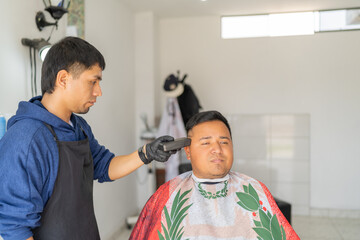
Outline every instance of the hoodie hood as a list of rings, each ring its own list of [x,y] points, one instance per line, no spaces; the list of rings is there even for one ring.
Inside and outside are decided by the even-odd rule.
[[[24,120],[28,120],[30,119],[35,120],[46,123],[56,129],[67,132],[68,131],[74,131],[70,124],[67,123],[60,118],[55,115],[51,113],[41,104],[42,96],[38,96],[31,99],[27,102],[22,100],[19,104],[18,109],[15,115],[8,120],[7,127],[9,129],[15,124],[20,121]],[[75,127],[75,120],[72,113],[71,120]]]

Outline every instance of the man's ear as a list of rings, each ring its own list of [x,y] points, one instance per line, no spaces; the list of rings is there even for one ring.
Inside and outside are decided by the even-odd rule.
[[[186,154],[187,159],[190,160],[191,160],[190,147],[191,146],[187,146],[183,148],[185,149],[184,150]]]
[[[62,89],[66,89],[68,82],[68,81],[70,74],[65,70],[60,70],[57,74],[56,80],[55,87],[58,87]]]

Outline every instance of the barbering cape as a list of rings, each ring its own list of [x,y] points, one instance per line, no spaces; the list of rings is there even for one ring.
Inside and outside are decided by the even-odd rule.
[[[190,172],[186,172],[163,184],[148,201],[142,211],[130,237],[131,240],[151,239],[170,240],[180,239],[214,240],[224,239],[263,240],[295,240],[300,239],[279,209],[269,191],[264,184],[254,179],[242,174],[231,172],[224,178],[215,181],[198,179]]]

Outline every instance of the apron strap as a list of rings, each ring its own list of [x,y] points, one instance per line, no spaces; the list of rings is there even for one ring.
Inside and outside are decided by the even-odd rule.
[[[48,124],[44,122],[42,123],[49,129],[53,136],[56,142],[57,141],[58,141],[57,135],[56,134],[52,127]]]
[[[56,142],[57,141],[58,141],[57,135],[56,134],[52,127],[48,124],[44,122],[42,123],[49,129],[53,136]],[[87,138],[89,137],[87,135],[81,126],[79,126],[83,133],[86,139]]]

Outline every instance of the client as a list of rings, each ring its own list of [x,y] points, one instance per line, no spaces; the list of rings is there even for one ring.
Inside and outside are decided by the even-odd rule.
[[[213,240],[217,239],[276,240],[296,240],[300,239],[279,209],[267,187],[262,183],[246,175],[230,171],[233,163],[233,147],[230,127],[225,117],[215,110],[196,114],[186,124],[187,135],[191,140],[191,145],[184,149],[188,158],[191,162],[193,170],[182,174],[163,184],[152,196],[145,205],[133,230],[130,239],[168,239],[172,240],[181,239]]]

